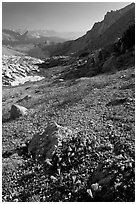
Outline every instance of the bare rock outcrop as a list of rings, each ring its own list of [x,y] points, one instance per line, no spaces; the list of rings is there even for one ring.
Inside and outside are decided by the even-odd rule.
[[[16,86],[20,84],[23,84],[28,81],[38,81],[44,79],[44,77],[40,76],[39,75],[40,69],[39,71],[38,64],[39,64],[43,62],[42,60],[27,56],[11,56],[3,55],[2,58],[2,84],[5,86],[9,85],[14,86]]]
[[[63,138],[66,138],[72,135],[72,131],[67,128],[68,127],[63,127],[59,125],[56,123],[52,123],[48,125],[47,126],[45,130],[42,134],[38,134],[34,135],[29,145],[28,150],[28,151],[34,158],[39,159],[51,158],[52,154],[56,148],[56,147],[60,145]]]

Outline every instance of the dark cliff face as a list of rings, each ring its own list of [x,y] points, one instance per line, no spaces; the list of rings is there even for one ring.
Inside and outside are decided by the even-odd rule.
[[[133,3],[119,10],[107,12],[107,13],[104,17],[104,19],[100,22],[95,23],[90,31],[89,31],[83,36],[79,38],[74,41],[69,41],[55,48],[55,49],[52,53],[52,55],[62,55],[66,54],[66,55],[74,52],[78,52],[81,50],[85,50],[91,49],[89,50],[96,49],[106,46],[108,44],[113,43],[116,38],[121,36],[132,22],[133,24],[135,20],[135,4]]]

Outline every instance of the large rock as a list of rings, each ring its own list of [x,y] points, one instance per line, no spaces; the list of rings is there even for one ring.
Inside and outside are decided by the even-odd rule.
[[[13,119],[17,118],[24,115],[27,115],[28,111],[28,109],[22,106],[15,104],[13,105],[12,105],[10,113],[10,118]]]
[[[30,143],[28,148],[28,152],[35,158],[38,159],[42,159],[51,158],[53,152],[58,145],[60,145],[62,140],[69,137],[71,134],[72,136],[72,131],[67,128],[68,127],[63,127],[59,125],[56,123],[52,123],[48,125],[45,130],[42,134],[38,134],[34,135]]]

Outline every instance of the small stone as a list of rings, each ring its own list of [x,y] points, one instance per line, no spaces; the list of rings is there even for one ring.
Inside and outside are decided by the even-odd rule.
[[[93,197],[93,195],[91,189],[87,189],[87,193],[89,194],[92,199]]]
[[[61,171],[59,167],[57,170],[59,175],[60,175]]]
[[[71,192],[68,194],[69,198],[71,197]]]
[[[20,146],[25,147],[26,147],[26,144],[24,143]]]
[[[115,184],[115,189],[117,189],[117,187],[118,187],[123,183],[121,182]]]
[[[71,152],[72,150],[72,149],[69,145],[68,151]]]
[[[77,180],[76,184],[80,184],[79,185],[81,184],[81,180]]]
[[[118,159],[122,159],[123,157],[123,155],[121,154],[117,156]]]
[[[57,181],[57,178],[53,176],[49,177],[52,179],[50,180]]]
[[[62,146],[62,142],[60,140],[58,143],[58,146]]]
[[[49,166],[53,166],[52,165],[50,161],[50,159],[47,158],[45,161]]]
[[[92,190],[97,191],[99,190],[99,184],[97,183],[93,184],[92,183],[91,188]]]
[[[12,201],[17,202],[19,201],[18,198],[16,198]]]
[[[123,166],[121,166],[121,171],[124,171],[125,167]]]
[[[127,189],[127,185],[125,185],[122,187],[126,190]]]
[[[43,196],[43,200],[47,199],[46,198],[46,196]]]
[[[75,183],[76,179],[76,176],[72,176],[73,183]]]

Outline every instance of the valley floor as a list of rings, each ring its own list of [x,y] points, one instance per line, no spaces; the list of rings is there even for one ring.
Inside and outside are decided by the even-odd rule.
[[[3,181],[2,185],[3,201],[18,201],[22,202],[49,201],[120,201],[135,201],[135,107],[135,74],[134,66],[127,68],[128,69],[106,74],[104,74],[93,77],[86,77],[70,80],[58,80],[48,76],[40,82],[29,82],[16,87],[3,87],[3,126],[2,130],[3,150]],[[61,171],[61,176],[58,174],[56,164],[52,170],[43,163],[39,163],[31,158],[23,152],[22,145],[26,142],[31,139],[34,134],[42,132],[50,121],[54,121],[63,126],[66,126],[74,132],[75,138],[71,138],[67,142],[68,146],[75,146],[73,157],[70,157],[70,162],[67,169]],[[23,116],[15,120],[9,120],[9,114],[10,108],[13,103],[17,103],[27,108],[32,110],[27,116]],[[65,155],[66,145],[61,148],[61,156]],[[31,97],[27,100],[24,98],[27,94]],[[83,147],[77,146],[78,140]],[[58,73],[63,70],[60,66]],[[51,72],[56,73],[57,71],[53,69]],[[54,177],[57,179],[51,179],[51,175]],[[86,138],[86,145],[84,142]]]

